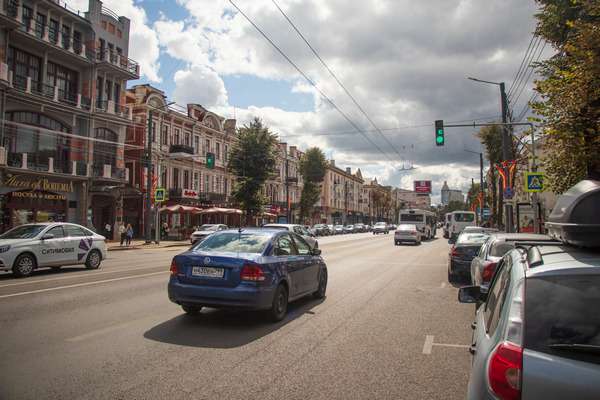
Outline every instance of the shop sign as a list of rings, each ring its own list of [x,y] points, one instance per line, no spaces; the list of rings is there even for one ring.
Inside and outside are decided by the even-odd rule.
[[[198,192],[193,190],[187,189],[183,189],[182,192],[182,197],[185,198],[198,198]]]
[[[61,194],[49,193],[33,191],[16,191],[11,193],[12,198],[22,198],[33,199],[61,201],[66,201],[66,196]]]
[[[5,178],[4,185],[13,188],[37,190],[72,193],[74,191],[73,182],[62,182],[50,180],[46,178],[40,178],[24,175],[10,175]]]

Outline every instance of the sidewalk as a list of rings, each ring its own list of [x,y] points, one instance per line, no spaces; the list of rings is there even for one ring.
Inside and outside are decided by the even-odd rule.
[[[160,245],[153,242],[150,244],[145,244],[145,240],[132,240],[131,245],[129,246],[120,246],[120,241],[107,241],[107,251],[124,251],[129,250],[150,249],[172,247],[187,247],[191,246],[190,240],[174,241],[160,241]]]

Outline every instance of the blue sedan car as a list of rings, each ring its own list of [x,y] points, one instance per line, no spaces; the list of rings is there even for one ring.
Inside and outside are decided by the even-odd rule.
[[[238,308],[258,310],[266,310],[274,321],[281,321],[286,316],[288,303],[305,296],[310,295],[320,299],[325,297],[327,282],[327,268],[317,248],[311,248],[302,237],[292,232],[268,229],[246,229],[242,230],[228,230],[215,233],[185,252],[174,257],[170,268],[171,274],[168,286],[168,294],[171,301],[182,306],[183,310],[189,314],[197,314],[204,306],[218,308]]]

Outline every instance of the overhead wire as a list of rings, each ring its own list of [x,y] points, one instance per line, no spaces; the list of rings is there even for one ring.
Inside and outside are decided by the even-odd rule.
[[[514,88],[515,84],[519,78],[522,72],[523,68],[526,68],[525,60],[526,60],[532,47],[533,41],[537,38],[534,31],[533,31],[531,39],[527,48],[524,54],[518,69],[517,72],[507,93],[507,96],[511,94]]]
[[[518,94],[514,97],[516,92],[513,92],[513,99],[508,101],[510,101],[515,105],[517,105],[518,101],[530,80],[532,76],[536,69],[532,66],[530,66],[530,68],[526,78],[522,81],[522,85]],[[545,41],[543,45],[537,55],[535,62],[539,61],[547,43]]]
[[[398,156],[402,159],[403,157],[391,141],[384,135],[382,131],[375,123],[346,87],[340,80],[311,44],[302,33],[296,25],[282,9],[276,1],[277,0],[272,0],[272,2],[287,21],[308,47],[333,78],[339,86],[343,89],[346,94],[365,117],[373,127],[375,131],[379,134]]]
[[[267,34],[254,23],[252,19],[245,14],[232,0],[228,0],[248,22],[278,51],[281,56],[285,58],[308,83],[316,89],[323,98],[357,131],[384,156],[390,161],[394,162],[394,160],[361,129],[341,108],[318,87],[315,82],[290,59],[280,47],[275,44]]]

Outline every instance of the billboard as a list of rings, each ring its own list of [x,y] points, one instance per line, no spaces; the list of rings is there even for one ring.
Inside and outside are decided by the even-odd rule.
[[[431,188],[432,188],[430,180],[416,180],[418,181],[414,181],[414,191],[419,194],[431,194]]]

